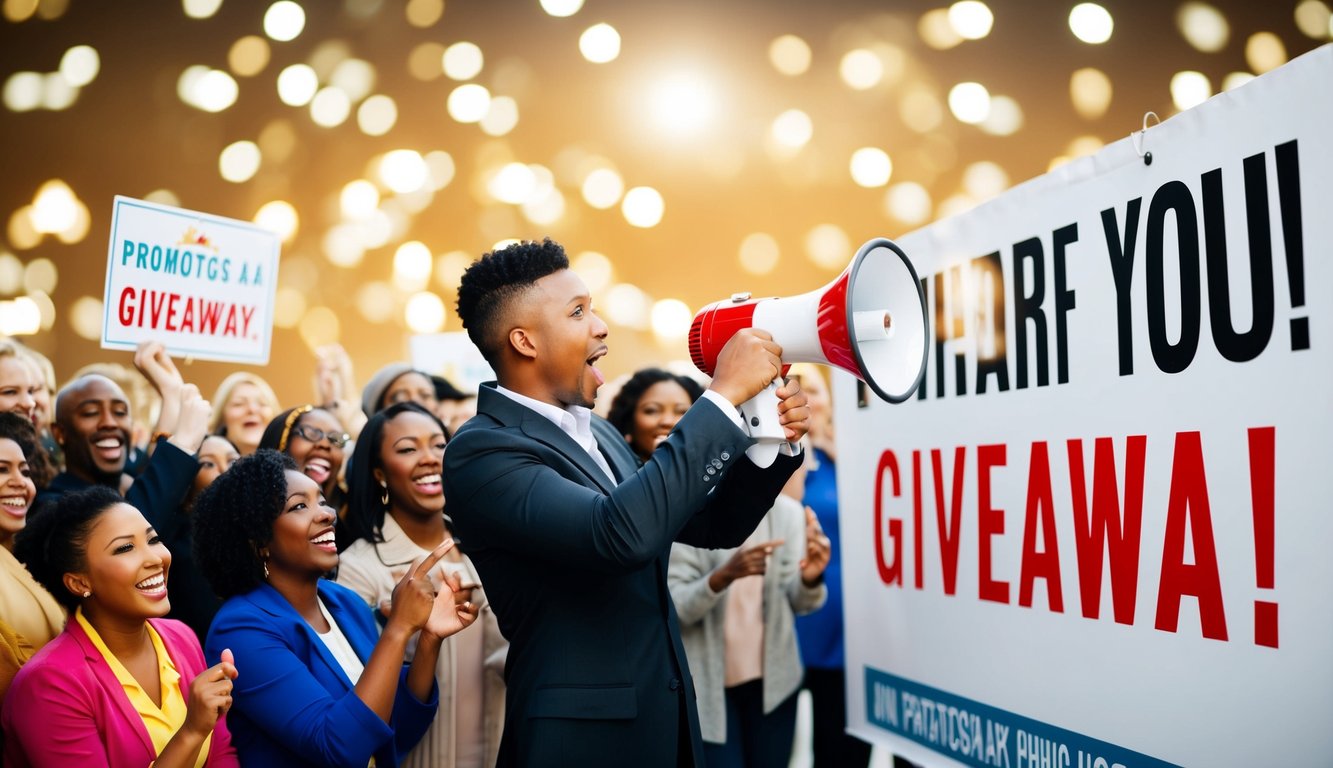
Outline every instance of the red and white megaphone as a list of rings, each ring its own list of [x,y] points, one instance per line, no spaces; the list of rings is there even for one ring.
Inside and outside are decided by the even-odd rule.
[[[695,315],[688,339],[692,361],[705,373],[713,376],[719,351],[736,332],[751,327],[767,330],[782,348],[783,363],[808,362],[832,365],[855,375],[885,402],[902,403],[914,393],[925,372],[928,327],[924,291],[914,267],[900,248],[888,239],[878,238],[863,244],[844,273],[826,286],[798,296],[754,299],[746,292],[706,306]],[[748,433],[758,441],[746,451],[756,466],[771,466],[785,437],[778,421],[776,390],[781,385],[780,377],[739,408]]]

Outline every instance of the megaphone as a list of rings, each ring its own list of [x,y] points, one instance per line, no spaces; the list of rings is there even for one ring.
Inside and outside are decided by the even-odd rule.
[[[799,361],[832,365],[853,374],[882,399],[893,404],[903,402],[913,394],[925,375],[928,328],[924,290],[913,266],[901,249],[889,239],[875,238],[862,245],[845,271],[837,278],[820,289],[797,296],[755,299],[745,292],[703,307],[695,316],[689,335],[690,355],[696,366],[707,375],[713,375],[721,348],[737,331],[752,327],[768,331],[782,348],[783,367]],[[776,391],[782,383],[780,375],[760,393],[739,407],[747,432],[758,441],[746,451],[753,462],[762,468],[771,465],[785,436],[778,422]]]

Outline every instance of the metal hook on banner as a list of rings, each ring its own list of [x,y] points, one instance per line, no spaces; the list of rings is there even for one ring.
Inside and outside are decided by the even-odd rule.
[[[1142,128],[1139,132],[1131,133],[1130,137],[1136,154],[1144,160],[1145,165],[1151,165],[1153,159],[1151,151],[1147,151],[1143,149],[1143,138],[1148,127],[1148,121],[1150,116],[1159,125],[1161,121],[1153,111],[1149,111],[1144,114]]]

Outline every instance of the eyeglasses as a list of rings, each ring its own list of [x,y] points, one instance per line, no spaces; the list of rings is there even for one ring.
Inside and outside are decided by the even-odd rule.
[[[333,447],[344,447],[350,439],[350,435],[345,432],[326,432],[313,427],[298,424],[292,427],[291,432],[312,443],[316,443],[323,439],[327,438]]]

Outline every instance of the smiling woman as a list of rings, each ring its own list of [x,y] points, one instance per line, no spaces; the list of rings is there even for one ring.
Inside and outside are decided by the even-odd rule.
[[[237,673],[229,651],[213,668],[206,668],[197,638],[183,623],[163,618],[170,607],[166,589],[172,556],[142,514],[109,488],[97,488],[66,494],[30,522],[16,542],[16,550],[38,582],[74,613],[62,633],[20,670],[7,695],[1,720],[6,735],[4,765],[23,766],[70,765],[91,761],[111,766],[238,766],[223,716],[230,707],[232,682]]]
[[[268,423],[258,447],[272,449],[284,453],[293,459],[299,470],[318,484],[327,503],[341,514],[347,498],[342,476],[346,447],[351,437],[336,416],[328,410],[307,404],[281,412]]]

